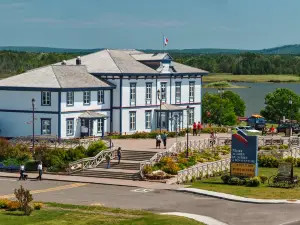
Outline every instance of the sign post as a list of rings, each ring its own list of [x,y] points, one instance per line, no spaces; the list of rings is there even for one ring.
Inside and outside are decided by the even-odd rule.
[[[237,133],[233,134],[232,135],[231,161],[230,168],[230,175],[232,176],[245,177],[253,177],[258,175],[258,165],[257,161],[258,147],[258,137],[256,136],[251,136],[247,135],[244,131],[238,130]]]

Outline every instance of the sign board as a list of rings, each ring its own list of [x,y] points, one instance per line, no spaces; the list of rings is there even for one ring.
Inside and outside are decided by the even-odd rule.
[[[280,176],[291,177],[292,175],[292,163],[280,163],[278,169],[278,176]]]
[[[240,171],[244,170],[244,174],[246,169],[250,169],[250,168],[254,169],[254,174],[249,171],[247,173],[249,177],[257,176],[258,172],[257,160],[258,144],[258,137],[256,136],[250,136],[248,135],[244,132],[240,130],[239,129],[236,133],[232,134],[231,151],[231,167],[234,166],[231,170],[231,175],[235,175],[232,169],[235,168],[234,172],[235,170],[236,172],[239,167]],[[236,166],[236,164],[243,164],[246,166]],[[249,165],[250,163],[252,166],[251,168]]]
[[[231,163],[230,170],[231,170],[230,172],[232,176],[252,177],[254,177],[255,176],[256,166],[255,164],[236,163]]]

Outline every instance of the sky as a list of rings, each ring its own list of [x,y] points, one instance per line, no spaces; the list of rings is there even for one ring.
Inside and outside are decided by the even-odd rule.
[[[162,49],[164,34],[169,40],[168,49],[204,48],[251,49],[260,49],[280,46],[290,44],[300,44],[300,28],[299,24],[300,18],[300,0],[0,0],[0,46],[35,46],[86,49],[94,48],[151,49]]]

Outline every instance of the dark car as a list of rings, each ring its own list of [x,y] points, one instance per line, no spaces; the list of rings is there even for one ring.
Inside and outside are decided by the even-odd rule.
[[[285,130],[291,127],[291,125],[289,124],[280,124],[277,128],[277,133],[281,133],[281,132],[285,133],[287,131]],[[297,134],[300,133],[300,126],[297,124],[292,124],[292,132]]]

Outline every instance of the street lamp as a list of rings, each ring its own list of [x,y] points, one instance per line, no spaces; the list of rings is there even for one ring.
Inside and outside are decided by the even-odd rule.
[[[290,109],[290,136],[292,136],[292,102],[293,104],[291,97],[289,101]]]
[[[218,88],[218,90],[217,91],[221,98],[222,100],[224,92],[224,88]],[[221,113],[222,109],[222,103],[220,104],[220,108],[219,123],[220,128],[221,126],[221,119],[222,111]]]
[[[190,109],[189,105],[186,107],[187,111],[187,127],[186,131],[187,135],[187,143],[186,148],[187,146],[186,153],[186,158],[188,158],[189,154],[189,109]]]
[[[35,100],[36,99],[32,98],[32,142],[33,152],[35,148],[35,134],[34,130],[35,124]]]
[[[162,101],[160,91],[158,88],[157,93],[157,97],[160,103],[159,119],[160,131],[160,135],[162,131],[161,113],[161,99]]]

